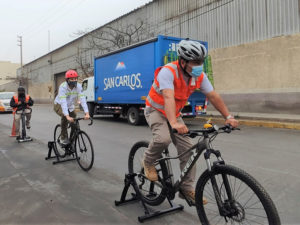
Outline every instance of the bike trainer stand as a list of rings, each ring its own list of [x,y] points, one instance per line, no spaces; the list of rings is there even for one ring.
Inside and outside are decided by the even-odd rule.
[[[183,210],[184,207],[181,205],[175,205],[167,196],[167,199],[171,207],[167,209],[159,211],[155,211],[151,210],[153,212],[150,212],[149,208],[144,201],[140,193],[136,183],[134,180],[135,176],[138,174],[134,173],[130,173],[132,174],[126,174],[125,177],[124,181],[125,185],[123,190],[122,193],[120,201],[115,201],[115,205],[117,206],[131,202],[136,201],[141,201],[142,204],[144,208],[145,215],[141,216],[138,217],[138,221],[142,223],[144,221],[151,218],[157,217],[163,214],[164,214],[178,210]],[[135,193],[131,193],[132,197],[133,198],[127,199],[125,199],[130,185],[134,188]]]
[[[48,144],[48,156],[44,159],[47,160],[56,158],[56,161],[51,162],[54,164],[55,164],[71,161],[76,160],[76,156],[75,158],[73,154],[73,158],[65,159],[62,160],[62,156],[61,158],[58,153],[56,148],[55,143],[54,141],[49,141]],[[53,151],[55,155],[56,156],[51,156],[52,151],[53,149]]]

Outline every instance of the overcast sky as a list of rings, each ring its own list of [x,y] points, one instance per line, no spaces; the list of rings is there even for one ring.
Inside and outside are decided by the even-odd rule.
[[[79,30],[84,30],[88,28],[96,28],[105,24],[112,20],[117,18],[153,0],[0,0],[0,61],[10,61],[16,63],[20,63],[20,49],[17,36],[22,36],[23,42],[23,65],[49,52],[49,42],[48,33],[50,33],[50,51],[51,51],[77,38],[74,34]]]

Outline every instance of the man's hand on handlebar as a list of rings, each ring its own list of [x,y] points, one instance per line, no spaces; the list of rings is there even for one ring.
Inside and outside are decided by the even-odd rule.
[[[188,129],[186,125],[184,124],[183,124],[176,122],[177,123],[171,124],[171,126],[172,128],[177,130],[179,134],[183,134],[188,133]]]
[[[74,119],[68,115],[66,115],[66,119],[70,122],[73,123],[74,121]]]
[[[85,113],[84,120],[86,120],[90,119],[90,117],[89,113]]]
[[[236,128],[237,127],[239,123],[238,120],[237,120],[233,118],[229,118],[231,119],[227,119],[225,122],[225,124],[229,124],[230,125],[234,128]]]

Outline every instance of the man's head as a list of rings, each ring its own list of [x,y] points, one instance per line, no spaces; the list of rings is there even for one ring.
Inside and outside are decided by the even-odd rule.
[[[18,89],[18,97],[25,97],[25,88],[21,86],[19,86]]]
[[[204,45],[196,41],[188,40],[183,40],[179,42],[178,46],[177,53],[179,57],[179,64],[182,70],[187,74],[195,77],[200,76],[203,70],[203,65],[205,58],[207,55],[207,50]]]
[[[65,75],[65,78],[70,88],[72,89],[77,86],[78,75],[76,71],[74,70],[68,70]]]

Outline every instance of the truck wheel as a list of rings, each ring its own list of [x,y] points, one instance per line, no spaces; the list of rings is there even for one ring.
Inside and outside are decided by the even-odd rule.
[[[138,109],[135,107],[130,107],[127,113],[127,119],[129,124],[134,125],[138,125],[140,123],[141,119],[141,117],[140,117]]]
[[[91,119],[92,117],[93,119],[95,106],[93,103],[87,103],[88,108]]]

